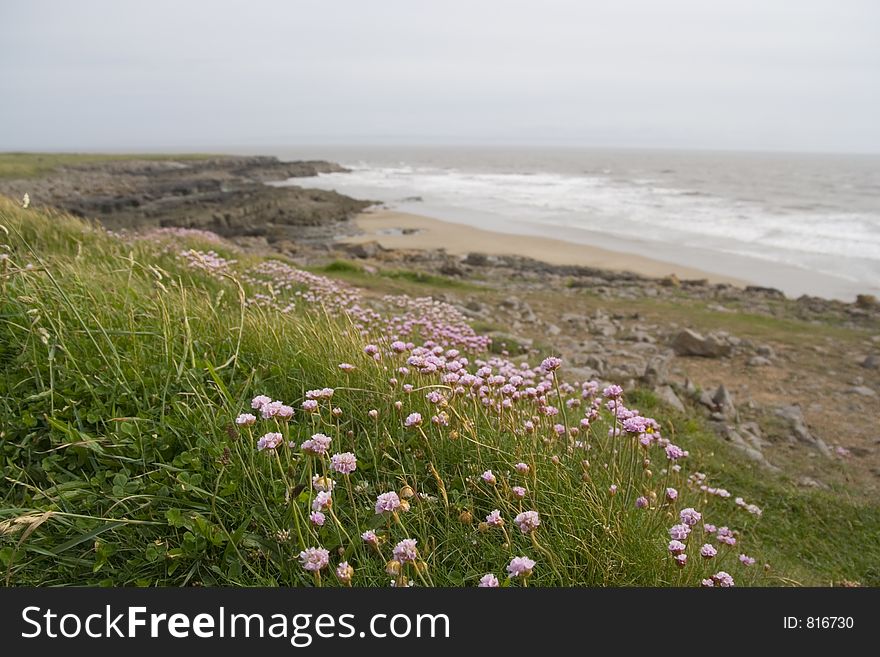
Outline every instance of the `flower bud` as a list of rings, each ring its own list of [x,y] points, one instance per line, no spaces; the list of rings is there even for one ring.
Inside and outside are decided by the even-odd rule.
[[[401,563],[396,560],[391,560],[386,563],[385,571],[389,576],[395,577],[399,575],[401,570]]]
[[[460,513],[459,517],[459,521],[464,524],[471,524],[473,520],[473,515],[467,510],[465,510]]]
[[[408,485],[406,485],[401,488],[399,496],[402,499],[409,499],[414,497],[415,493],[413,489]]]

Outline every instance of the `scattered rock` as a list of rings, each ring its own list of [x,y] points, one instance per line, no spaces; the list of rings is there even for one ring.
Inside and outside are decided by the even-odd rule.
[[[463,264],[471,266],[481,267],[485,267],[489,264],[489,260],[487,255],[480,253],[476,253],[472,252],[467,254],[463,261]]]
[[[666,381],[668,377],[668,362],[665,358],[659,357],[655,357],[649,360],[642,375],[641,379],[646,386],[653,388]]]
[[[757,447],[752,441],[751,437],[745,438],[737,429],[725,425],[720,428],[719,433],[723,438],[731,443],[734,447],[751,460],[773,471],[779,471],[779,468],[768,461],[758,445]]]
[[[683,413],[685,412],[685,407],[671,386],[667,385],[663,385],[655,388],[655,394],[660,401]]]
[[[799,405],[788,405],[779,407],[775,411],[775,415],[786,422],[788,430],[790,430],[793,441],[805,444],[815,449],[826,456],[831,456],[831,451],[827,444],[819,437],[812,434],[807,426],[806,422],[801,409]]]
[[[874,355],[869,355],[864,358],[860,363],[861,367],[871,370],[875,370],[880,369],[880,356]]]
[[[370,241],[368,242],[344,244],[342,247],[346,253],[356,258],[363,259],[374,258],[384,250],[382,246],[376,241]]]
[[[768,345],[759,345],[755,350],[756,354],[765,358],[772,359],[776,357],[775,351]]]
[[[772,365],[772,361],[770,359],[763,356],[754,356],[747,361],[747,365],[751,367],[757,367],[768,366]]]
[[[726,417],[735,415],[736,411],[732,397],[724,384],[721,384],[716,390],[711,399],[716,409]]]
[[[703,406],[711,410],[714,410],[715,406],[712,395],[708,391],[704,390],[699,393],[698,398],[698,402]]]
[[[680,356],[695,356],[713,358],[728,356],[731,351],[730,345],[722,343],[712,336],[705,337],[698,333],[689,329],[685,329],[676,334],[672,341],[671,345],[676,354]]]
[[[875,397],[877,393],[873,389],[863,385],[859,385],[851,387],[846,392],[850,394],[855,394],[866,397]]]

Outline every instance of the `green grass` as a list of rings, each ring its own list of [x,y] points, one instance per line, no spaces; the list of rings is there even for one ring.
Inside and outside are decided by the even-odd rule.
[[[384,285],[390,291],[398,292],[403,291],[410,291],[417,294],[421,288],[444,289],[470,289],[477,290],[482,289],[470,283],[450,277],[412,270],[400,269],[378,269],[373,272],[367,270],[358,263],[347,260],[338,259],[321,266],[309,268],[316,273],[329,274],[346,281],[380,289]],[[377,278],[401,284],[396,288],[390,288]]]
[[[49,153],[8,152],[0,154],[0,179],[12,179],[37,177],[51,172],[62,166],[68,166],[98,163],[102,162],[137,159],[142,160],[182,160],[203,159],[215,156],[204,154],[110,154],[88,153]]]
[[[847,580],[870,586],[880,586],[880,543],[875,538],[880,535],[880,506],[849,496],[846,491],[804,490],[784,476],[770,476],[764,468],[742,460],[734,448],[720,441],[697,419],[666,411],[668,425],[675,431],[686,433],[693,456],[714,483],[761,504],[764,512],[759,529],[753,536],[773,569],[780,570],[796,582],[814,585],[829,585]],[[630,401],[646,414],[660,414],[665,412],[650,392],[641,391]]]
[[[362,352],[365,343],[387,344],[384,334],[360,335],[345,314],[301,302],[296,289],[274,291],[282,301],[298,300],[292,312],[243,303],[259,289],[238,274],[213,276],[192,268],[175,255],[182,245],[145,241],[125,243],[71,217],[24,210],[0,200],[0,309],[0,574],[12,585],[307,585],[317,583],[296,561],[301,548],[320,545],[330,550],[331,567],[346,558],[356,569],[354,585],[388,586],[386,564],[397,541],[417,538],[421,561],[403,569],[419,585],[473,586],[488,571],[502,577],[511,556],[526,555],[538,562],[530,582],[537,585],[694,585],[718,568],[733,573],[739,584],[825,584],[847,578],[876,584],[878,517],[876,508],[797,489],[757,471],[709,437],[696,420],[668,414],[649,393],[639,393],[630,402],[658,416],[670,438],[693,452],[682,473],[664,472],[665,456],[655,450],[648,465],[632,439],[611,439],[602,420],[577,438],[591,444],[589,452],[552,437],[553,420],[536,418],[537,432],[522,432],[531,406],[499,414],[464,396],[447,401],[448,426],[404,427],[403,417],[416,410],[427,419],[439,411],[424,398],[428,390],[445,390],[436,377],[411,373],[402,379],[416,386],[411,394],[389,384],[390,371],[404,364],[405,355],[376,363]],[[257,436],[276,429],[297,445],[319,430],[333,439],[332,452],[353,451],[359,466],[349,479],[338,474],[332,511],[322,529],[308,524],[312,474],[325,472],[328,461],[283,448],[277,457],[254,449]],[[711,521],[740,531],[740,544],[712,563],[701,562],[697,537],[688,542],[689,565],[679,570],[667,555],[668,529],[684,506],[695,506]],[[333,400],[311,416],[298,410],[293,422],[261,421],[253,428],[237,429],[232,420],[260,393],[299,407],[309,389],[334,387]],[[760,519],[724,500],[689,488],[685,477],[696,469],[766,510]],[[412,497],[410,510],[391,517],[376,516],[373,507],[377,493],[407,487],[429,498]],[[538,509],[542,523],[533,537],[521,534],[511,521],[519,510]],[[737,563],[739,550],[773,564],[769,573]],[[494,508],[507,520],[504,530],[477,524]],[[365,545],[358,536],[371,528],[383,539],[378,551]],[[662,503],[667,484],[682,492],[675,506]],[[658,494],[650,509],[636,510],[636,496]],[[478,476],[489,468],[498,475],[498,485],[486,485]],[[509,495],[512,484],[528,489],[523,502]],[[527,477],[512,471],[519,460],[532,466]],[[322,585],[338,585],[330,570],[323,571]],[[358,366],[351,374],[337,368],[341,361]]]

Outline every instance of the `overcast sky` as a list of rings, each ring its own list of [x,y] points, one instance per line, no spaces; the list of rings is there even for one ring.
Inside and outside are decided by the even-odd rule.
[[[264,147],[299,144],[480,143],[880,152],[880,3],[876,0],[367,0],[240,1],[4,0],[0,5],[0,85],[0,149],[221,149],[225,146]]]

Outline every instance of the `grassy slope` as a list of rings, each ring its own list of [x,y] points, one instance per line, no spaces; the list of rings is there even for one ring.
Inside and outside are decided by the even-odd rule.
[[[6,152],[0,154],[0,179],[12,179],[37,177],[51,172],[62,166],[89,164],[112,161],[140,159],[147,160],[163,160],[171,158],[176,160],[201,159],[213,156],[198,154],[175,155],[159,154],[144,154],[140,155],[124,154],[72,153],[38,153]]]
[[[691,549],[691,565],[679,572],[664,551],[673,511],[665,506],[638,512],[631,505],[637,493],[664,489],[661,472],[651,481],[624,451],[616,457],[607,449],[603,427],[594,427],[591,477],[584,483],[580,457],[513,433],[490,414],[469,403],[450,404],[450,429],[424,428],[431,441],[404,427],[392,402],[403,399],[405,412],[431,413],[422,390],[409,396],[389,388],[386,373],[361,354],[364,341],[343,317],[301,305],[291,314],[241,305],[240,294],[251,295],[251,287],[188,269],[167,245],[145,242],[126,245],[68,217],[25,212],[0,200],[0,243],[11,259],[0,263],[0,500],[0,564],[13,584],[302,584],[310,582],[295,559],[302,545],[341,546],[357,570],[355,584],[388,585],[384,567],[392,545],[406,536],[417,538],[428,570],[410,576],[436,584],[473,585],[485,571],[501,576],[511,555],[525,554],[538,561],[534,583],[552,585],[695,584],[710,571]],[[768,575],[735,563],[740,546],[721,565],[741,582],[769,585],[792,582],[826,584],[844,579],[880,584],[880,515],[876,507],[795,488],[752,468],[706,433],[694,419],[670,416],[646,392],[631,401],[647,414],[655,413],[675,441],[692,451],[688,469],[701,468],[713,483],[764,507],[760,521],[727,501],[698,495],[678,479],[682,505],[696,505],[713,521],[742,531],[741,549],[773,564]],[[332,517],[320,531],[306,526],[309,495],[297,489],[321,463],[297,458],[272,459],[254,450],[250,429],[238,434],[231,422],[261,392],[299,406],[307,389],[333,387],[341,419],[325,413],[281,427],[297,444],[319,429],[334,438],[334,451],[353,450],[360,460],[350,488],[339,482]],[[376,493],[408,485],[439,499],[417,504],[397,522],[386,521],[371,512]],[[491,467],[505,485],[513,462],[529,461],[535,476],[509,479],[530,489],[524,504],[470,479]],[[498,530],[482,532],[458,519],[464,509],[479,520],[495,507],[503,510],[511,545]],[[543,519],[536,545],[512,527],[511,518],[522,508],[538,508]],[[361,543],[357,534],[374,526],[385,539],[381,557]],[[359,365],[352,375],[340,372],[336,364],[345,361]],[[615,499],[606,494],[612,480],[622,487]],[[377,423],[366,416],[369,407],[380,410]],[[290,541],[278,542],[277,532],[290,532]],[[416,378],[415,385],[436,385]]]

